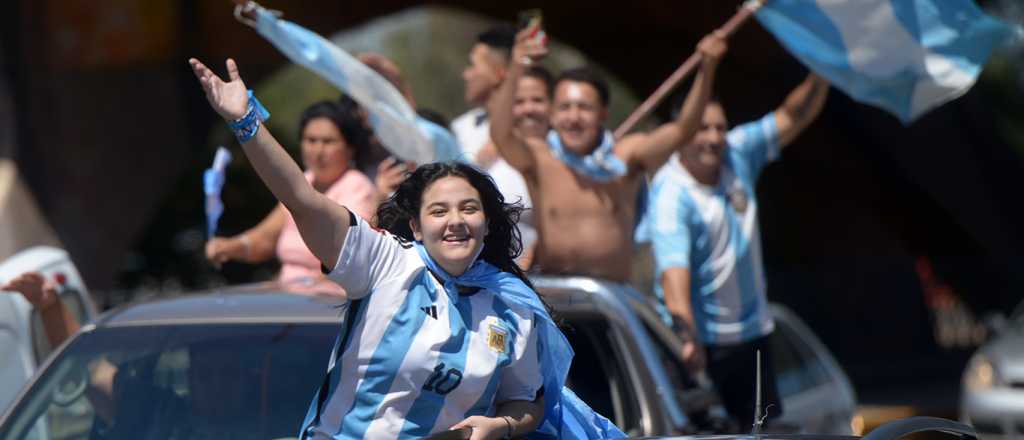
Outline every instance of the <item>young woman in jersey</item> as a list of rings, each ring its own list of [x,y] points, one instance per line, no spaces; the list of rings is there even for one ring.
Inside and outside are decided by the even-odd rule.
[[[494,439],[525,435],[537,429],[559,437],[625,436],[563,387],[573,352],[514,261],[522,249],[515,224],[518,209],[505,203],[491,179],[472,167],[459,164],[430,164],[417,169],[378,212],[379,231],[311,187],[295,164],[261,123],[262,107],[249,96],[232,59],[227,61],[229,81],[225,82],[195,58],[189,61],[211,104],[235,132],[249,160],[267,186],[293,216],[303,239],[329,272],[329,276],[345,288],[350,302],[328,366],[328,373],[303,424],[301,438],[403,438],[424,436],[460,427],[472,427],[472,439]]]

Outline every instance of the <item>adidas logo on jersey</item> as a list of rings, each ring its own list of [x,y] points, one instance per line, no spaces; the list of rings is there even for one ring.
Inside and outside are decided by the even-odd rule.
[[[427,315],[436,320],[438,316],[437,315],[437,307],[434,305],[429,306],[421,307],[420,309],[426,313]]]

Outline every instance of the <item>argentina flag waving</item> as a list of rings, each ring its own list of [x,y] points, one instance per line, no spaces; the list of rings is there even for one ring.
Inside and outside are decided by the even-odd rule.
[[[358,102],[367,111],[369,121],[376,135],[387,149],[403,159],[418,163],[460,159],[461,150],[453,136],[443,128],[417,115],[398,90],[384,78],[343,50],[317,34],[292,22],[280,19],[274,12],[261,7],[249,1],[246,6],[236,6],[236,15],[241,16],[243,10],[255,15],[255,19],[241,20],[254,27],[260,35],[270,42],[293,62],[309,69],[338,88]]]
[[[972,87],[992,51],[1008,41],[1015,33],[1019,36],[1022,32],[986,14],[970,0],[768,0],[755,16],[794,56],[855,100],[880,107],[897,116],[904,124],[908,124],[928,111],[960,96]]]

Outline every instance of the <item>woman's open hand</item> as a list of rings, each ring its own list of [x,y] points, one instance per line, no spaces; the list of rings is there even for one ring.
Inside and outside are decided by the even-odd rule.
[[[189,63],[201,85],[212,108],[226,120],[231,121],[242,118],[246,113],[248,106],[248,94],[246,86],[240,77],[236,63],[233,59],[227,59],[226,64],[229,81],[225,82],[209,68],[195,58],[190,58]]]

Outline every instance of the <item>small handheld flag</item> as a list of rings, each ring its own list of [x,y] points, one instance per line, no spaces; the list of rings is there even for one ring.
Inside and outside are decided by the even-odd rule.
[[[215,234],[218,222],[224,210],[223,204],[221,200],[221,191],[225,182],[225,169],[232,159],[231,153],[221,145],[216,152],[212,167],[206,170],[203,175],[203,185],[205,197],[205,210],[207,221],[207,237],[212,238]]]

